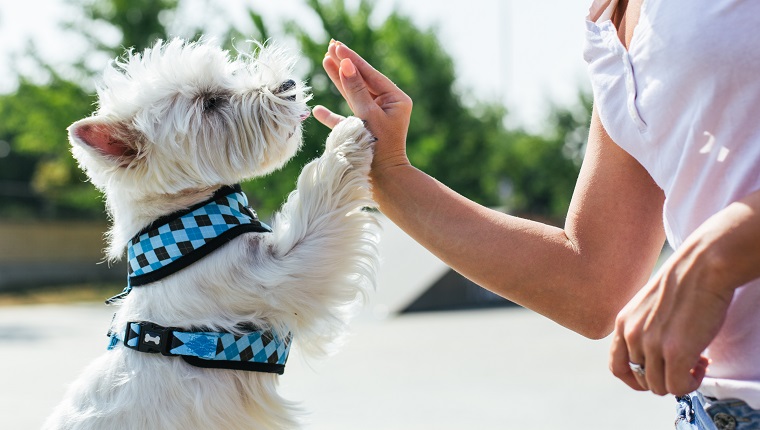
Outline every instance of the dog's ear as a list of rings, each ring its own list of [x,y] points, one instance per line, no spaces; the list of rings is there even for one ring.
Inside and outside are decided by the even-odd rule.
[[[137,154],[137,138],[136,133],[130,132],[127,126],[117,122],[109,121],[100,117],[94,116],[77,121],[68,128],[70,139],[74,143],[94,149],[98,153],[106,158],[122,164],[129,163]]]

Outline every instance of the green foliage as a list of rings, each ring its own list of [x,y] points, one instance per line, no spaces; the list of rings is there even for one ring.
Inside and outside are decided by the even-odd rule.
[[[566,216],[585,149],[591,110],[591,97],[585,93],[579,93],[577,103],[569,108],[553,107],[548,122],[547,132],[543,135],[519,134],[508,145],[504,168],[508,178],[507,184],[511,192],[505,203],[510,210],[521,215],[547,217],[557,223]]]
[[[31,215],[64,216],[78,216],[93,210],[103,210],[97,193],[91,185],[83,183],[84,177],[71,156],[65,130],[72,122],[91,113],[94,98],[75,84],[54,75],[48,84],[38,85],[22,79],[15,94],[0,96],[0,139],[8,142],[10,149],[9,157],[0,158],[0,169],[7,184],[15,183],[15,192],[7,192],[1,195],[5,213],[25,214],[29,211],[20,211],[18,207],[23,202],[35,199],[35,195],[43,196],[44,204],[36,208]],[[18,169],[17,163],[21,163],[26,169]],[[19,183],[25,183],[27,187],[21,187]]]

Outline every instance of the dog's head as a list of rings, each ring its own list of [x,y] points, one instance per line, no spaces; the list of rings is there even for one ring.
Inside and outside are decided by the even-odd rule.
[[[297,152],[302,142],[301,122],[310,114],[306,103],[310,97],[307,86],[291,76],[295,60],[277,47],[258,45],[254,54],[239,54],[235,59],[226,51],[208,42],[189,43],[176,38],[169,42],[159,42],[142,53],[129,52],[121,59],[110,64],[98,89],[98,109],[91,117],[78,121],[68,128],[74,156],[96,186],[105,191],[119,192],[128,191],[148,195],[177,193],[182,191],[238,182],[244,179],[266,174],[279,168]]]

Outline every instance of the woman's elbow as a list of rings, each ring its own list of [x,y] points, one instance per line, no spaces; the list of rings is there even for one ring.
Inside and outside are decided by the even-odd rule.
[[[576,331],[584,337],[594,340],[599,340],[607,337],[613,332],[617,316],[623,305],[613,304],[602,304],[601,306],[597,306],[590,310]]]
[[[614,326],[614,318],[612,324],[606,321],[594,322],[589,324],[578,333],[589,339],[594,340],[600,340],[605,338],[612,333]]]

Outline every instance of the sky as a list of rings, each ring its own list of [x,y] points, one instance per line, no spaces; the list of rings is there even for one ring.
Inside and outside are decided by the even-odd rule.
[[[504,102],[510,110],[513,124],[539,129],[550,104],[567,105],[574,102],[579,88],[589,89],[582,54],[584,28],[583,21],[592,0],[406,0],[376,0],[376,22],[394,8],[405,13],[423,28],[436,28],[442,44],[454,59],[458,76],[457,87],[471,99]],[[14,69],[33,71],[30,61],[21,54],[30,39],[51,64],[62,64],[86,49],[82,41],[60,29],[61,18],[77,13],[59,0],[0,0],[0,92],[12,91],[15,84]],[[211,9],[200,0],[184,0],[183,21],[201,21],[219,29],[230,22],[245,32],[244,5],[251,4],[271,22],[280,22],[286,18],[294,19],[315,36],[322,36],[316,16],[305,5],[303,0],[218,0]],[[103,38],[115,37],[104,29]],[[94,59],[96,66],[108,59]]]

